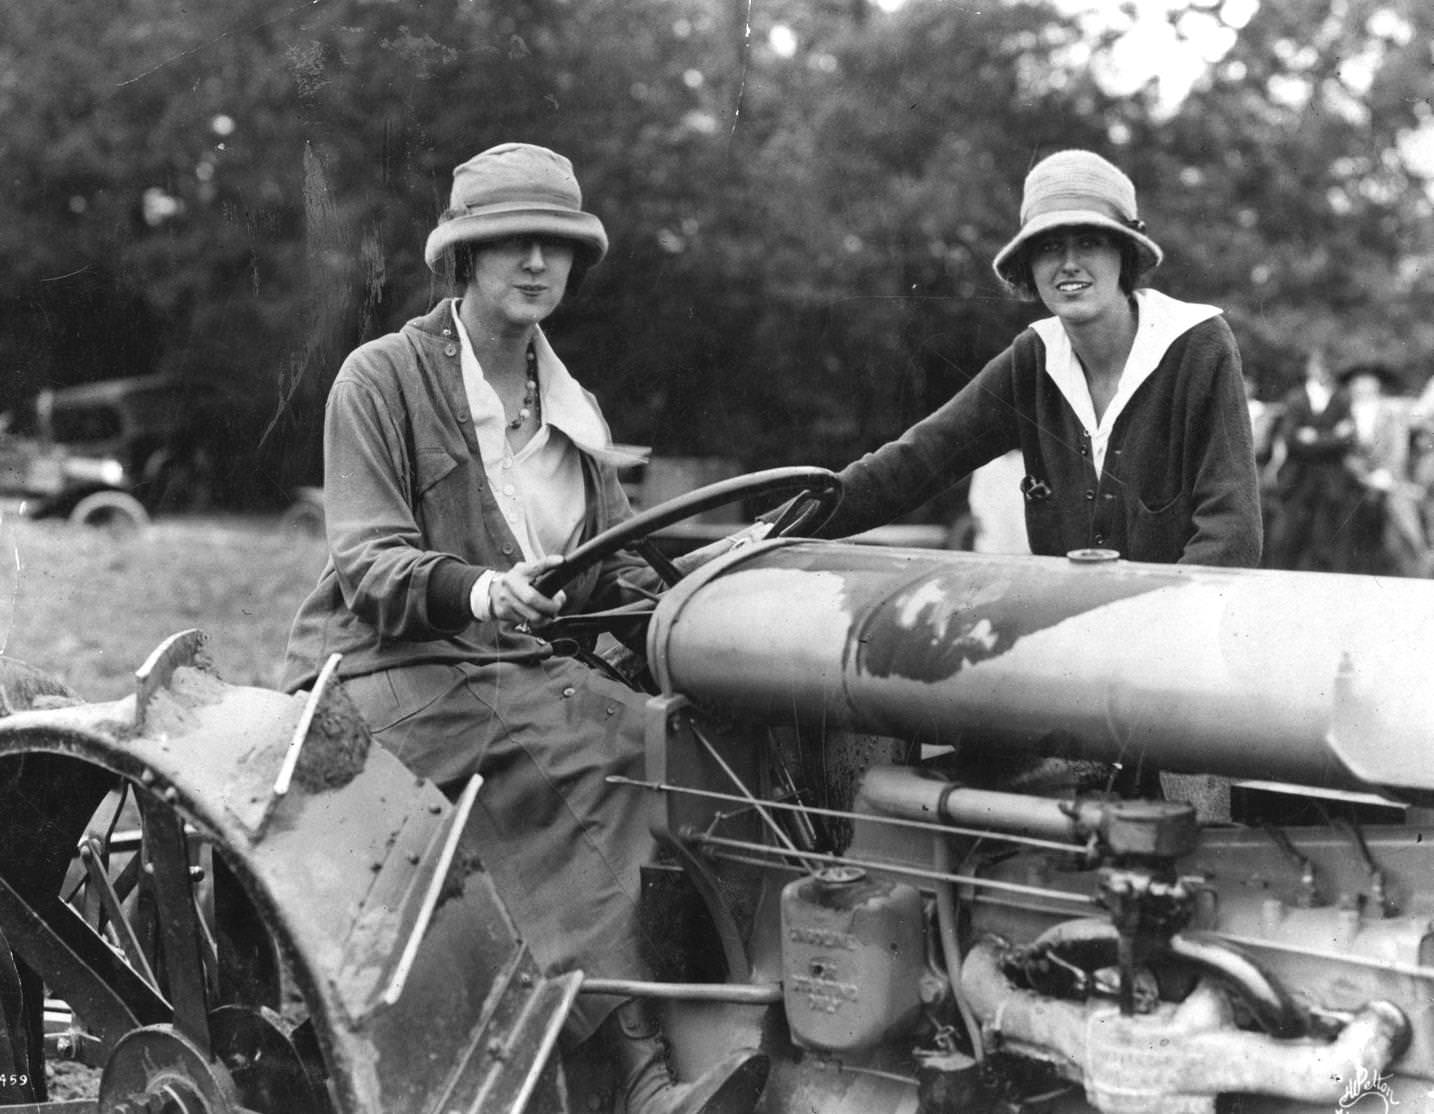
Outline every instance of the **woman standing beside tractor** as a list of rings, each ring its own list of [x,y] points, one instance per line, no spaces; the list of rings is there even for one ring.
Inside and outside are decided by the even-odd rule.
[[[1261,557],[1262,529],[1258,484],[1239,350],[1219,308],[1177,300],[1140,284],[1164,257],[1138,215],[1134,185],[1122,171],[1091,151],[1055,152],[1032,168],[1025,181],[1019,232],[995,257],[994,271],[1017,295],[1042,302],[1052,316],[1034,323],[936,412],[841,472],[846,496],[821,533],[829,538],[855,534],[903,515],[1011,449],[1022,452],[1025,474],[1020,483],[1032,553],[1061,556],[1080,548],[1110,549],[1133,561],[1254,567]]]

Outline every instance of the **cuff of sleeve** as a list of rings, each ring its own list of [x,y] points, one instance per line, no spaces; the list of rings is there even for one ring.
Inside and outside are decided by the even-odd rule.
[[[474,585],[485,571],[455,559],[442,562],[432,570],[428,583],[427,598],[430,620],[437,629],[452,632],[460,631],[475,619],[470,603]]]
[[[491,585],[497,574],[495,570],[488,569],[482,572],[472,586],[469,597],[469,608],[473,617],[482,623],[488,621],[492,618],[491,607]]]

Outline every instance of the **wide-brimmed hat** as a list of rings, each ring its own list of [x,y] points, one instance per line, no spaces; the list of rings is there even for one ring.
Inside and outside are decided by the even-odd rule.
[[[1357,362],[1338,371],[1337,378],[1341,384],[1348,385],[1357,377],[1372,376],[1378,380],[1383,390],[1397,393],[1406,390],[1406,385],[1403,378],[1392,366],[1378,360]]]
[[[451,248],[460,243],[489,241],[519,235],[545,235],[573,241],[583,270],[593,265],[606,253],[609,241],[598,217],[582,210],[582,194],[569,159],[547,148],[525,143],[504,143],[484,151],[455,168],[449,207],[427,239],[424,257],[431,270],[442,272]]]
[[[1145,223],[1139,219],[1134,186],[1128,176],[1104,158],[1090,151],[1071,149],[1052,154],[1032,167],[1024,182],[1019,232],[997,255],[992,265],[1000,278],[1013,285],[1018,279],[1017,267],[1025,244],[1036,236],[1059,227],[1086,226],[1108,229],[1124,236],[1138,247],[1145,271],[1158,266],[1164,257],[1159,245],[1145,234]]]

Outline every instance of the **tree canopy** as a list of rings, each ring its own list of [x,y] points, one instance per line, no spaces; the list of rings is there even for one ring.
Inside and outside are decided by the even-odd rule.
[[[317,478],[322,398],[345,352],[423,310],[444,291],[422,263],[422,243],[446,201],[452,167],[485,146],[517,137],[567,153],[614,249],[549,329],[574,372],[602,398],[617,437],[676,454],[723,453],[751,468],[790,462],[841,464],[929,410],[1004,346],[1037,311],[1000,287],[989,261],[1015,230],[1023,174],[1041,155],[1069,145],[1110,156],[1137,181],[1144,219],[1168,253],[1157,286],[1226,309],[1259,389],[1269,394],[1293,379],[1310,345],[1327,344],[1334,362],[1384,358],[1418,386],[1430,374],[1431,196],[1427,177],[1434,140],[1434,7],[1414,0],[1190,0],[1169,16],[1176,34],[1214,33],[1227,48],[1174,107],[1153,81],[1130,93],[1105,80],[1117,36],[1040,0],[980,5],[913,0],[889,10],[856,0],[238,0],[187,6],[175,0],[82,0],[42,5],[0,4],[0,163],[9,172],[0,205],[0,407],[17,405],[39,388],[160,370],[204,379],[228,392],[231,496],[253,503]]]

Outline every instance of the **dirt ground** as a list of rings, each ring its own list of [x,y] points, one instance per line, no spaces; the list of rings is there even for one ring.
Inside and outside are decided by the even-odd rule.
[[[222,517],[159,519],[141,535],[117,539],[104,531],[6,515],[0,518],[0,652],[51,672],[89,700],[113,700],[132,692],[134,672],[161,641],[177,631],[198,627],[209,636],[208,649],[225,681],[269,687],[278,683],[288,627],[298,605],[323,566],[323,540],[281,531],[278,518]]]

